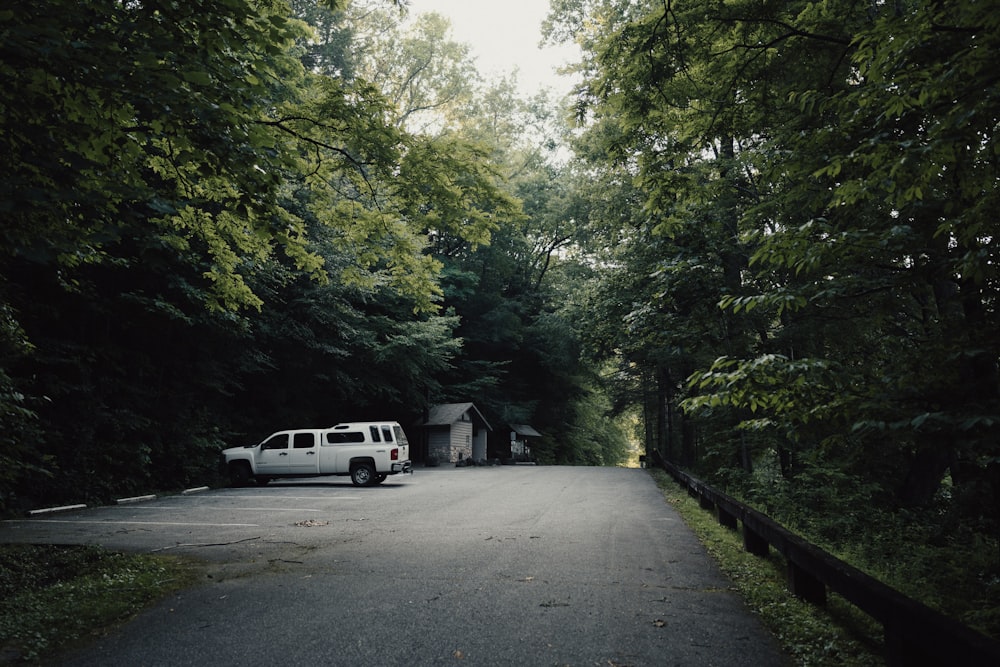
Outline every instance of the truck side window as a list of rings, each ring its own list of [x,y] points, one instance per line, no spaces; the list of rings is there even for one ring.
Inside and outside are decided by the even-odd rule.
[[[383,439],[386,442],[392,442],[393,440],[391,427],[387,425],[384,425],[380,428],[382,429]]]
[[[261,445],[261,449],[264,450],[287,449],[289,439],[288,434],[279,434],[268,439]]]
[[[355,431],[351,432],[330,432],[326,433],[326,443],[331,444],[356,443],[363,443],[365,440],[364,433],[360,431]]]
[[[380,442],[379,430],[377,426],[369,426],[370,430],[371,436],[373,442]]]
[[[293,435],[293,449],[304,449],[313,448],[315,445],[315,439],[313,433],[297,433]]]

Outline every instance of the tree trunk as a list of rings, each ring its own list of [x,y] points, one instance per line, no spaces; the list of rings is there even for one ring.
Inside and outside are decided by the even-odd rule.
[[[898,500],[903,507],[922,507],[930,503],[940,486],[942,480],[951,463],[951,454],[948,447],[939,443],[931,443],[919,449],[912,459],[907,476],[898,494]]]
[[[643,414],[644,436],[645,453],[648,459],[654,451],[663,454],[656,449],[655,418],[655,412],[652,397],[655,393],[651,386],[653,383],[653,379],[648,371],[642,372],[641,387],[642,406]]]
[[[748,475],[753,474],[753,465],[752,454],[748,445],[745,432],[741,430],[739,435],[740,439],[740,461],[743,471]]]
[[[657,422],[657,442],[658,450],[666,460],[671,460],[669,425],[670,421],[668,413],[670,409],[671,393],[669,372],[661,366],[657,370],[657,412],[656,416]]]

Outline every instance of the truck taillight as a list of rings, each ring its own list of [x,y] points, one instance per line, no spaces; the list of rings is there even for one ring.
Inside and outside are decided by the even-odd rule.
[[[399,452],[398,448],[393,448],[391,451],[391,460],[398,460],[399,456]]]

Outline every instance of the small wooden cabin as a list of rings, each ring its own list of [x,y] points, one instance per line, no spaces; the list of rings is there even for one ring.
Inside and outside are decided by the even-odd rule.
[[[427,435],[427,456],[436,460],[440,463],[455,463],[469,459],[479,461],[487,459],[487,434],[493,429],[472,402],[435,405],[429,409],[426,421],[422,425]]]
[[[510,434],[511,458],[517,461],[526,461],[531,459],[531,450],[529,438],[539,438],[543,435],[530,425],[522,424],[508,424],[511,430]]]

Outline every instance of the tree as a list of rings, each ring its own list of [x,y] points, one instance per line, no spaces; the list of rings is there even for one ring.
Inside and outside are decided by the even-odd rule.
[[[825,347],[799,345],[812,359],[782,357],[775,368],[799,366],[829,387],[852,388],[831,401],[828,392],[817,392],[813,402],[772,393],[773,405],[794,425],[840,413],[858,445],[879,441],[882,483],[896,489],[900,503],[922,505],[930,502],[946,469],[959,484],[995,457],[997,385],[992,300],[992,237],[980,208],[996,197],[995,177],[989,176],[996,100],[988,91],[989,74],[978,52],[992,24],[978,4],[968,3],[945,16],[931,2],[854,21],[856,49],[844,52],[851,70],[842,74],[837,86],[810,89],[792,98],[804,114],[788,127],[799,130],[776,136],[792,159],[771,165],[765,174],[783,188],[765,213],[777,223],[761,240],[756,262],[768,276],[790,269],[797,274],[744,305],[787,303],[797,313],[786,322],[816,323],[822,313],[837,312],[839,324],[819,338]],[[843,322],[852,322],[854,335],[845,339]],[[799,211],[798,220],[789,219],[788,211]],[[903,476],[885,473],[895,467]]]
[[[397,127],[381,93],[362,80],[339,80],[302,66],[311,28],[289,17],[283,3],[230,1],[185,6],[51,2],[0,9],[3,128],[4,246],[0,260],[5,319],[1,407],[17,465],[1,479],[3,503],[12,489],[56,497],[108,497],[111,493],[178,484],[205,475],[222,443],[261,426],[246,410],[249,388],[266,387],[290,398],[272,420],[329,418],[320,396],[302,400],[306,387],[324,387],[349,372],[359,406],[407,402],[413,377],[443,369],[454,350],[452,318],[435,318],[438,263],[425,253],[426,233],[435,209],[450,212],[442,225],[459,237],[482,243],[510,203],[479,152],[446,144],[447,155]],[[403,362],[396,383],[364,381],[364,372]],[[343,364],[344,354],[370,361],[368,369]],[[294,340],[302,357],[287,352]]]
[[[367,55],[359,64],[357,75],[379,88],[396,111],[395,123],[415,133],[432,135],[451,128],[451,117],[473,101],[480,78],[470,54],[470,46],[451,40],[451,25],[447,18],[437,13],[420,14],[410,26],[403,28],[401,14],[389,11],[368,10],[354,13],[351,19],[357,33],[356,48]]]
[[[4,11],[3,86],[18,102],[6,104],[4,152],[13,158],[5,166],[5,255],[70,270],[83,264],[107,261],[130,221],[152,226],[157,242],[204,257],[202,287],[208,306],[226,308],[257,304],[241,273],[241,257],[265,257],[277,243],[318,274],[319,267],[286,230],[297,226],[276,203],[279,173],[284,167],[279,135],[270,130],[261,111],[281,93],[274,83],[298,76],[298,63],[280,55],[284,44],[301,29],[274,8],[234,0],[227,3],[199,3],[182,11],[148,4],[119,6],[102,3],[18,3]]]
[[[278,174],[286,165],[274,149],[280,144],[259,115],[279,89],[274,82],[297,75],[296,61],[281,57],[282,47],[301,30],[274,6],[235,1],[224,3],[198,3],[180,8],[150,4],[16,2],[0,11],[0,81],[3,85],[2,182],[2,300],[18,354],[4,358],[14,400],[5,406],[7,432],[21,439],[15,451],[25,473],[34,476],[69,470],[82,487],[100,472],[105,480],[134,462],[136,483],[141,483],[152,445],[94,450],[89,442],[137,442],[135,435],[150,423],[130,410],[147,392],[116,396],[115,382],[128,373],[147,381],[150,356],[131,357],[144,323],[171,324],[152,329],[165,338],[193,314],[258,304],[245,282],[251,266],[280,245],[318,277],[319,265],[287,231],[296,227],[277,203]],[[26,427],[27,406],[43,418]],[[69,459],[56,461],[53,448],[69,453]],[[61,418],[72,427],[59,436]],[[135,282],[119,280],[129,270]],[[87,457],[98,450],[101,461]]]
[[[365,3],[357,1],[351,2],[318,2],[314,0],[289,0],[288,4],[292,15],[300,19],[312,27],[312,31],[296,38],[296,46],[299,57],[307,71],[338,79],[351,80],[356,76],[356,55],[352,47],[356,35],[346,15],[351,11],[365,11]]]
[[[901,503],[927,503],[948,468],[956,481],[995,459],[997,395],[992,222],[982,213],[996,198],[994,128],[997,112],[990,71],[982,56],[993,39],[996,20],[982,3],[960,3],[946,12],[933,2],[862,7],[849,3],[625,3],[564,1],[557,5],[553,33],[576,33],[590,55],[583,65],[591,77],[577,104],[594,142],[642,194],[648,224],[671,241],[659,250],[673,253],[653,275],[664,284],[636,312],[660,315],[662,305],[687,303],[724,307],[716,318],[663,322],[659,317],[639,319],[630,336],[650,336],[665,329],[693,342],[711,341],[686,387],[688,414],[719,433],[737,426],[758,444],[741,462],[777,454],[776,466],[789,476],[809,465],[834,466],[874,482]],[[718,280],[707,284],[683,279],[693,266],[707,266]]]

